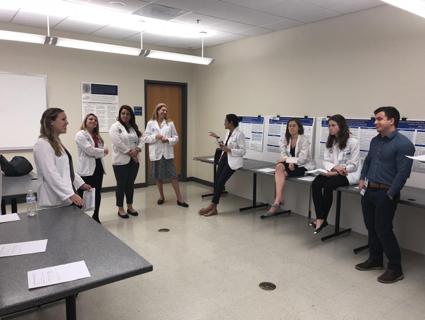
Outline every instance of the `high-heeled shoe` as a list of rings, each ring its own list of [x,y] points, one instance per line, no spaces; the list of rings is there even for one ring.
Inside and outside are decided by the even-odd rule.
[[[328,226],[328,225],[327,221],[324,221],[319,228],[315,229],[314,234],[318,234],[319,233],[327,226]]]

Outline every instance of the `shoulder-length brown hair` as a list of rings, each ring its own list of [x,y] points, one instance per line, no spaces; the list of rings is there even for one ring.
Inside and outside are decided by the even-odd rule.
[[[304,128],[301,122],[298,118],[291,118],[287,123],[286,131],[285,134],[285,138],[288,145],[289,145],[291,137],[291,135],[288,127],[290,122],[294,122],[297,124],[298,128],[298,133],[299,135],[303,135],[304,133]]]
[[[337,143],[340,150],[344,149],[350,136],[350,132],[345,118],[341,115],[337,114],[330,117],[329,116],[328,122],[328,124],[331,120],[336,122],[339,128],[339,132],[338,135],[328,135],[328,138],[326,144],[326,148],[332,148],[332,146],[336,143]]]
[[[163,107],[166,107],[168,111],[168,106],[164,103],[158,103],[155,107],[152,114],[151,120],[156,120],[156,122],[158,118],[158,114],[159,110]],[[167,119],[165,119],[166,123],[171,122],[173,121],[169,118],[168,119],[168,115],[167,114]]]
[[[138,137],[141,137],[142,135],[135,120],[135,116],[133,111],[131,107],[128,105],[122,105],[119,110],[117,119],[125,128],[128,133],[129,131],[128,125],[127,125],[121,121],[120,115],[122,110],[124,109],[128,111],[129,112],[131,117],[130,119],[129,126],[133,128],[135,130]]]
[[[99,140],[103,145],[104,142],[99,132],[99,123],[98,118],[94,113],[90,113],[85,116],[85,117],[80,128],[80,130],[87,130],[87,126],[86,124],[88,117],[92,116],[96,118],[97,124],[97,126],[93,129],[93,133]]]
[[[57,108],[47,108],[43,113],[40,122],[40,138],[46,138],[54,150],[56,156],[61,156],[63,151],[59,137],[55,135],[52,126],[52,122],[56,120],[56,119],[60,113],[64,112],[64,110]]]

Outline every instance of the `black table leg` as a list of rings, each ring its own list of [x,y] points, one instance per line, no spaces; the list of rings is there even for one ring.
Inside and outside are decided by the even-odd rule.
[[[1,202],[1,214],[6,214],[6,208],[5,199],[2,199]]]
[[[69,320],[76,320],[76,295],[71,295],[66,298],[66,319]]]
[[[253,175],[253,193],[252,198],[253,196],[252,206],[244,207],[239,209],[240,211],[244,211],[256,208],[266,207],[267,205],[266,203],[262,203],[262,202],[257,204],[256,198],[257,196],[257,173],[254,172]]]
[[[368,245],[363,245],[363,246],[353,249],[354,254],[358,254],[357,253],[362,251],[368,249]]]
[[[309,193],[309,198],[308,213],[308,218],[310,222],[311,219],[311,204],[312,200],[311,202],[312,196],[312,184],[310,184]]]
[[[12,198],[11,201],[11,209],[12,211],[10,212],[14,213],[17,213],[17,200],[16,198]]]
[[[335,226],[334,233],[331,234],[327,236],[322,237],[321,239],[322,241],[326,241],[327,240],[343,234],[351,232],[351,228],[340,230],[340,223],[341,203],[341,191],[337,191],[337,202],[336,213]]]

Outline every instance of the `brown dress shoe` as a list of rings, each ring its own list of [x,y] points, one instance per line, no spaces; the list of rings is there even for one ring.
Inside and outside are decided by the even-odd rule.
[[[387,284],[396,282],[403,279],[404,277],[403,273],[401,271],[397,271],[389,269],[387,269],[382,275],[377,278],[378,282],[385,283]]]
[[[209,212],[204,214],[204,216],[208,217],[209,216],[217,215],[218,213],[217,209],[215,208],[209,211]]]

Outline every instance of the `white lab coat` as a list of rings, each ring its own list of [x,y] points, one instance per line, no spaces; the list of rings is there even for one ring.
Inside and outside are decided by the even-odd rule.
[[[131,158],[127,153],[129,152],[132,147],[130,144],[129,135],[124,126],[118,121],[112,125],[109,131],[110,136],[112,141],[112,165],[124,165],[129,163]],[[140,137],[138,140],[139,142],[137,146],[138,148],[143,149],[144,143]],[[135,130],[132,128],[128,129],[134,134],[136,134]]]
[[[38,198],[38,203],[40,207],[49,207],[69,205],[72,203],[69,199],[75,193],[72,187],[73,184],[76,190],[77,190],[85,183],[78,174],[75,174],[75,178],[73,182],[71,181],[70,170],[70,165],[68,157],[65,150],[60,157],[56,156],[54,150],[47,139],[39,138],[33,149],[34,153],[34,158],[37,170],[38,179],[40,184],[37,194]]]
[[[96,149],[94,141],[90,133],[86,130],[82,130],[76,133],[75,139],[77,146],[78,157],[77,162],[77,173],[81,176],[90,176],[94,173],[96,165],[96,159],[101,159],[103,170],[104,171],[105,167],[103,161],[103,157],[105,156],[104,151],[103,145],[99,145]]]
[[[310,141],[306,136],[302,135],[298,135],[295,147],[295,152],[296,164],[300,167],[305,167],[306,170],[310,170],[314,169],[315,165],[312,159],[310,149]],[[291,144],[291,138],[288,144],[284,135],[282,140],[281,138],[280,149],[281,147],[281,157],[292,157],[290,152]]]
[[[228,141],[227,145],[231,150],[231,152],[227,154],[229,167],[233,170],[236,170],[243,167],[243,157],[246,153],[246,146],[245,137],[242,131],[241,132],[238,128],[234,128],[233,132]],[[226,142],[229,135],[231,131],[227,131],[225,138],[223,142],[224,143]]]
[[[143,141],[149,144],[149,155],[150,161],[158,161],[163,157],[166,159],[174,159],[174,153],[173,146],[178,143],[179,139],[176,129],[172,121],[168,122],[164,120],[159,126],[158,121],[154,120],[150,120],[147,124],[146,129],[143,136]],[[168,139],[168,143],[164,143],[156,139],[156,134],[160,134]]]
[[[348,173],[347,178],[350,184],[355,184],[359,181],[360,177],[361,170],[360,159],[360,149],[359,142],[357,139],[350,137],[345,148],[342,151],[336,143],[330,148],[326,148],[324,154],[324,160],[323,164],[326,170],[330,170],[336,166],[340,165],[345,167]]]

